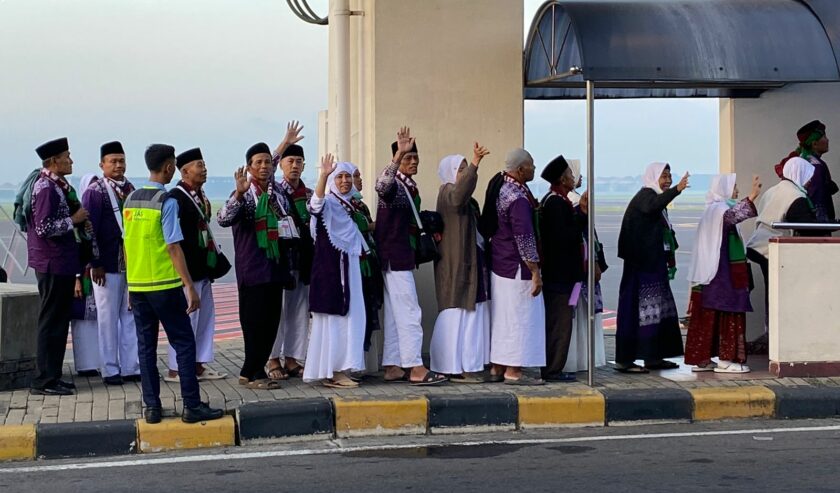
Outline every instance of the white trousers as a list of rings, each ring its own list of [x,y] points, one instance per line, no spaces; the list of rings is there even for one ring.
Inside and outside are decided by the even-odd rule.
[[[126,277],[124,273],[106,273],[104,287],[93,282],[93,291],[97,309],[97,320],[98,324],[100,356],[102,361],[102,377],[108,377],[120,375],[125,376],[140,375],[137,339],[134,317],[129,309],[128,294]]]
[[[477,303],[474,311],[457,308],[452,308],[441,311],[437,317],[430,345],[431,370],[439,373],[450,374],[460,374],[466,372],[481,372],[489,361],[490,309],[488,302]]]
[[[572,335],[566,364],[563,370],[565,372],[573,372],[584,371],[588,369],[588,334],[587,329],[588,313],[587,303],[582,295],[575,309],[572,330]],[[601,313],[595,313],[595,319],[594,334],[595,342],[594,346],[595,350],[595,367],[604,366],[606,362],[603,328],[603,319]]]
[[[545,332],[545,310],[542,292],[536,297],[531,295],[532,284],[530,280],[521,280],[521,270],[513,280],[491,273],[491,362],[500,365],[516,367],[541,367],[546,365]]]
[[[421,354],[423,338],[423,331],[421,323],[422,315],[417,296],[414,277],[412,271],[393,271],[389,270],[384,273],[384,337],[383,358],[382,365],[387,366],[398,366],[405,369],[423,365]]]
[[[295,290],[283,290],[283,308],[277,334],[270,357],[275,358],[288,357],[293,358],[301,364],[305,362],[307,355],[307,347],[310,328],[309,305],[309,286],[297,282]],[[299,273],[294,270],[293,275],[298,282]]]
[[[366,323],[366,315],[362,287],[360,265],[357,257],[350,257],[349,268],[350,301],[348,313],[344,316],[313,313],[311,337],[308,342],[308,358],[304,369],[303,380],[309,382],[332,378],[335,372],[361,371],[365,369],[364,352],[363,347]]]
[[[74,366],[76,372],[82,371],[97,370],[102,367],[100,354],[98,328],[98,322],[95,320],[72,320],[71,324],[72,344],[73,348]]]
[[[193,283],[198,294],[200,302],[200,309],[193,312],[189,315],[196,342],[196,363],[209,363],[213,361],[214,356],[215,309],[212,288],[212,283],[206,279]],[[170,344],[168,348],[168,368],[174,371],[178,371],[176,353]]]

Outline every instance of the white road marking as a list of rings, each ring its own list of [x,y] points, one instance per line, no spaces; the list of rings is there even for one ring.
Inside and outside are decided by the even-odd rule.
[[[8,468],[0,468],[0,474],[24,473],[126,467],[202,462],[256,459],[262,458],[346,454],[344,453],[400,450],[439,446],[527,445],[536,445],[631,440],[742,435],[761,435],[785,433],[840,431],[840,425],[830,426],[727,430],[714,431],[596,436],[547,439],[524,439],[473,441],[404,444],[375,446],[356,446],[319,449],[287,450],[229,453],[111,461],[76,463],[56,465],[31,466]]]

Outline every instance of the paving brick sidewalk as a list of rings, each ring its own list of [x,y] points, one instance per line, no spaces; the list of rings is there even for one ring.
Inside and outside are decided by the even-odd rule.
[[[268,401],[321,396],[391,396],[429,394],[476,394],[484,392],[511,392],[514,388],[501,384],[450,384],[434,387],[416,387],[405,384],[385,384],[379,375],[366,379],[358,389],[336,390],[294,379],[283,382],[281,390],[255,391],[239,386],[237,382],[238,370],[244,356],[241,339],[235,338],[217,342],[217,359],[212,368],[230,375],[224,380],[201,382],[202,399],[210,402],[211,406],[231,410],[246,402]],[[122,386],[105,386],[99,378],[82,378],[71,374],[72,362],[68,359],[72,354],[69,350],[65,373],[78,386],[76,396],[31,396],[27,389],[0,392],[0,424],[81,422],[141,418],[141,391],[138,383],[128,383]],[[597,388],[632,389],[668,388],[728,387],[756,385],[775,386],[825,386],[840,387],[840,378],[773,378],[759,366],[754,366],[755,372],[747,375],[691,374],[686,368],[664,372],[655,372],[648,375],[623,375],[608,366],[595,371]],[[161,400],[166,414],[174,414],[176,407],[179,413],[182,405],[177,384],[161,382]],[[516,388],[516,392],[538,391],[544,393],[585,385],[586,373],[579,373],[582,382],[572,384],[554,383],[541,387]],[[159,350],[159,370],[163,373],[166,369],[166,345],[162,344]],[[608,359],[614,354],[614,337],[608,335],[605,339]]]

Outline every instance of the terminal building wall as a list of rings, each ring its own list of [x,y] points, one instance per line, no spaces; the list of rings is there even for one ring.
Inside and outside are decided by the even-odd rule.
[[[742,195],[747,194],[751,187],[752,175],[759,174],[765,190],[779,181],[773,166],[797,147],[796,130],[809,121],[819,119],[827,125],[827,131],[830,142],[836,135],[837,146],[840,146],[840,89],[840,83],[821,83],[817,84],[793,84],[777,90],[767,91],[758,99],[721,99],[720,104],[720,172],[736,172],[738,185]],[[760,272],[757,268],[752,272],[757,285],[751,299],[754,310],[748,317],[748,340],[752,340],[763,332],[764,315],[763,284]],[[840,147],[824,156],[835,180],[840,179]],[[742,225],[742,233],[746,239],[750,236],[754,227],[754,220]],[[840,205],[837,194],[835,198],[835,206]]]

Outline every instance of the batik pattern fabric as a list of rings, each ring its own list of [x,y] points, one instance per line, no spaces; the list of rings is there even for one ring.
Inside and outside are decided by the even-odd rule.
[[[661,264],[656,272],[644,272],[625,262],[619,292],[616,340],[616,362],[627,365],[638,359],[653,361],[683,355],[683,346],[676,306],[670,287],[666,264]]]
[[[685,349],[685,363],[693,365],[706,365],[716,356],[722,360],[740,363],[746,363],[747,358],[746,349],[746,314],[742,312],[729,312],[710,309],[703,307],[701,290],[694,290],[691,295],[690,312],[690,319]]]
[[[57,207],[47,216],[42,220],[35,221],[34,233],[40,237],[45,238],[60,236],[72,232],[74,228],[68,203],[65,195],[56,182],[43,175],[33,184],[32,199],[32,211],[36,210],[35,206],[36,198],[39,194],[44,193],[49,189],[53,191],[59,198]]]
[[[506,181],[500,190],[498,202],[499,220],[514,223],[518,220],[526,219],[518,211],[524,208],[525,204],[532,210],[534,206],[533,202],[521,187]],[[533,225],[533,219],[529,217],[526,221],[519,221],[524,223],[529,219],[532,223],[531,228],[514,228],[513,237],[520,256],[524,262],[538,263],[540,259],[537,244],[536,229]]]

